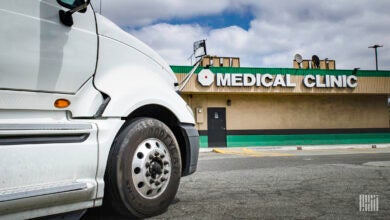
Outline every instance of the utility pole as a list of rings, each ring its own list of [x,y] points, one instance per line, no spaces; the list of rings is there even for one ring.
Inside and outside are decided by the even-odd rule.
[[[382,45],[374,45],[367,48],[374,48],[375,52],[375,59],[376,67],[376,71],[378,71],[378,63],[377,52],[377,48],[382,47],[384,46]]]

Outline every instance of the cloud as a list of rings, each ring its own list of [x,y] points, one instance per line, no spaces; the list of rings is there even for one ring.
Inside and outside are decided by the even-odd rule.
[[[220,0],[216,1],[200,0],[194,1],[172,0],[163,0],[165,1],[157,0],[138,1],[122,0],[113,0],[105,1],[103,0],[102,13],[121,26],[126,26],[137,27],[145,25],[149,25],[159,20],[175,18],[175,17],[186,18],[197,16],[207,15],[219,13],[226,9],[229,5],[230,0]]]
[[[145,27],[131,32],[140,39],[142,39],[146,44],[150,45],[171,64],[186,65],[191,64],[188,59],[192,53],[192,43],[207,36],[207,30],[197,25],[173,25],[163,23]]]
[[[363,69],[375,69],[374,51],[367,47],[374,44],[385,44],[383,48],[378,49],[379,59],[379,65],[381,69],[390,69],[390,44],[386,45],[390,40],[390,29],[386,27],[390,22],[390,1],[384,0],[370,1],[366,0],[342,1],[331,0],[322,2],[305,0],[290,1],[274,0],[267,0],[259,1],[255,0],[237,1],[228,0],[210,1],[201,0],[196,2],[175,0],[159,1],[155,0],[145,1],[138,1],[112,0],[109,8],[103,6],[103,15],[105,10],[112,10],[116,11],[108,16],[129,32],[144,41],[159,52],[169,63],[179,65],[187,65],[191,63],[187,60],[192,51],[192,42],[201,39],[207,39],[208,51],[210,55],[229,56],[240,56],[242,66],[287,67],[292,67],[292,60],[295,53],[301,53],[307,60],[315,53],[321,58],[336,59],[337,69],[350,69],[356,67]],[[250,28],[246,30],[238,26],[233,26],[214,29],[193,24],[169,24],[169,19],[176,19],[193,17],[211,15],[217,15],[227,10],[245,11],[249,8],[254,17],[250,24]]]

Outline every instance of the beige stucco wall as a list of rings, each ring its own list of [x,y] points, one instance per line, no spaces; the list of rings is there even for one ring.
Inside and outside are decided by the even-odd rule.
[[[292,95],[270,94],[249,94],[245,95],[227,94],[188,94],[182,96],[194,110],[198,107],[203,107],[203,123],[198,124],[198,129],[203,130],[207,130],[207,107],[226,107],[227,130],[272,129],[310,129],[355,128],[389,128],[389,114],[387,106],[387,95]],[[231,99],[231,106],[227,106],[227,99]]]

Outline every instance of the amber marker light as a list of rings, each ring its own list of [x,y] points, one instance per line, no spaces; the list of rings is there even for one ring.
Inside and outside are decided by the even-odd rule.
[[[55,107],[58,108],[66,108],[70,105],[70,101],[66,99],[57,99],[54,104]]]

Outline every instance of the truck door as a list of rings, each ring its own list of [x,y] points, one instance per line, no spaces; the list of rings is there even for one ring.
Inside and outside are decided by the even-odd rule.
[[[84,13],[77,13],[73,14],[74,24],[71,28],[62,24],[59,19],[59,9],[67,10],[61,6],[54,0],[2,0],[0,6],[0,89],[13,90],[38,91],[61,93],[75,93],[94,73],[96,64],[97,52],[97,40],[96,27],[94,13],[91,7]]]
[[[51,214],[43,208],[61,207],[65,204],[77,203],[77,208],[81,209],[94,205],[92,200],[96,195],[96,174],[98,153],[97,148],[97,126],[93,123],[80,120],[68,120],[65,111],[43,111],[24,109],[0,109],[0,218],[20,212],[20,216],[4,219],[27,219],[34,215]],[[54,0],[2,0],[0,4],[0,90],[11,90],[21,98],[14,102],[24,102],[24,94],[38,96],[43,93],[75,93],[94,73],[97,55],[97,39],[94,13],[90,5],[85,13],[73,13],[74,26],[70,27],[63,25],[59,19],[59,10],[63,8]]]

